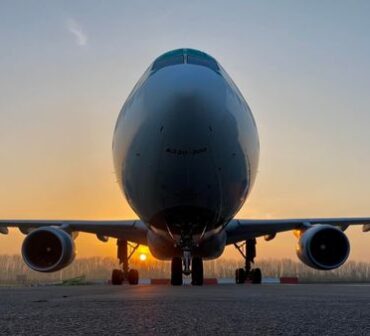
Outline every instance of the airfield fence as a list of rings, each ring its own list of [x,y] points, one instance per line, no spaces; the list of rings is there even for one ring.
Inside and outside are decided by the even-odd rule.
[[[84,276],[87,281],[107,281],[110,277],[112,269],[119,267],[115,258],[109,258],[97,257],[76,259],[71,265],[58,272],[45,274],[36,272],[29,269],[24,263],[20,255],[0,255],[0,284],[23,283],[33,284],[42,283],[54,283],[75,277]],[[338,269],[331,271],[323,271],[315,270],[306,266],[300,262],[287,259],[278,260],[270,259],[267,259],[256,262],[256,267],[261,267],[264,276],[278,278],[283,276],[298,277],[301,282],[370,282],[370,263],[350,261]],[[135,259],[131,263],[131,267],[138,269],[142,278],[169,278],[170,274],[170,263],[165,261],[159,261],[152,258],[144,262]],[[242,267],[242,260],[226,259],[222,258],[214,261],[207,261],[204,263],[205,277],[230,278],[234,278],[234,273],[236,268]]]

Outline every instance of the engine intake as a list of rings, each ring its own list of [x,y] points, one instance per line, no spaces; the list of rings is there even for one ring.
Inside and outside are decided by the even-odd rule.
[[[309,229],[302,234],[298,242],[297,253],[299,259],[307,265],[313,268],[323,270],[331,270],[340,267],[348,258],[350,250],[350,244],[346,235],[338,228],[328,225],[318,225]]]
[[[52,227],[43,227],[35,230],[28,234],[23,243],[22,248],[22,256],[26,264],[32,269],[39,272],[55,272],[69,265],[74,260],[75,254],[75,246],[72,237],[64,231],[60,229]]]

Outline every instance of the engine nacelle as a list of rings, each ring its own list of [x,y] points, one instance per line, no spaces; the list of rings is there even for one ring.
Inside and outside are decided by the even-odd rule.
[[[22,255],[25,262],[31,269],[40,272],[55,272],[69,265],[74,260],[75,254],[75,246],[72,237],[64,231],[60,229],[52,227],[43,227],[30,232],[26,237],[22,246]]]
[[[323,270],[331,270],[340,267],[348,258],[350,250],[350,244],[346,235],[338,228],[328,225],[317,225],[305,231],[299,238],[297,249],[297,254],[300,260],[307,265],[313,268]]]

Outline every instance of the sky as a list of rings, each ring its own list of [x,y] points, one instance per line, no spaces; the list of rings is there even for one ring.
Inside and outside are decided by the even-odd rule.
[[[260,164],[255,188],[239,214],[238,218],[272,218],[370,216],[370,42],[370,1],[248,1],[244,0],[220,1],[37,1],[0,0],[0,218],[59,219],[128,219],[137,218],[120,193],[113,171],[111,144],[114,125],[120,109],[133,86],[155,57],[171,49],[187,47],[203,50],[216,58],[235,81],[252,109],[259,131],[261,146]],[[258,258],[295,258],[296,238],[289,232],[277,236],[272,242],[258,241]],[[115,256],[115,242],[101,243],[93,236],[82,234],[77,240],[78,256]],[[369,261],[370,233],[364,234],[359,226],[347,230],[351,243],[351,260]],[[0,236],[0,254],[19,254],[23,236],[13,229],[9,236]],[[233,248],[228,248],[223,257],[239,257]]]

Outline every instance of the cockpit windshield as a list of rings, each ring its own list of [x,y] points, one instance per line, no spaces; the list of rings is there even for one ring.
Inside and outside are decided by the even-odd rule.
[[[170,51],[158,57],[154,62],[152,66],[152,71],[156,71],[167,66],[175,65],[184,63],[184,56],[183,49],[179,49],[171,51]]]
[[[204,66],[218,73],[220,69],[216,60],[212,57],[205,53],[198,50],[192,49],[175,49],[177,50],[170,51],[162,55],[155,60],[152,66],[151,71],[155,72],[162,68],[169,66],[181,64],[190,64]]]
[[[194,49],[184,49],[186,53],[187,57],[187,63],[190,64],[199,65],[207,67],[217,72],[219,71],[219,67],[216,60],[212,57],[205,53]]]

